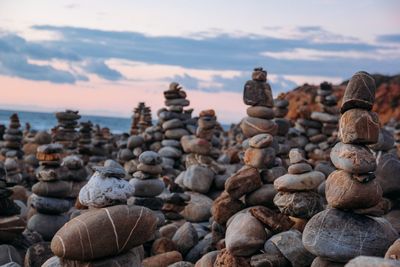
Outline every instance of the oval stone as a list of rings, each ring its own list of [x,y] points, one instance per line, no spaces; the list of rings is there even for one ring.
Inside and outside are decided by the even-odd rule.
[[[267,120],[253,117],[245,117],[242,121],[240,125],[244,135],[248,138],[262,133],[267,133],[272,135],[276,135],[278,130],[278,126],[275,122],[271,120]]]
[[[317,188],[325,179],[325,177],[323,173],[317,171],[308,172],[308,173],[293,175],[295,174],[286,174],[280,177],[274,181],[274,185],[277,191],[284,191],[288,192],[295,191],[312,190]]]
[[[379,119],[377,113],[368,111],[361,109],[352,109],[345,112],[342,116],[339,123],[339,135],[343,143],[350,144],[373,144],[377,143],[379,135],[379,128],[380,130]]]
[[[319,213],[310,219],[303,232],[303,243],[306,249],[315,255],[331,261],[340,262],[346,262],[351,259],[360,255],[376,256],[383,257],[391,244],[398,238],[398,234],[393,228],[388,221],[382,218],[378,218],[360,215],[335,209],[328,209]]]
[[[226,248],[232,255],[237,256],[247,256],[251,255],[263,246],[265,242],[267,237],[266,232],[262,223],[248,213],[238,213],[230,223],[227,228],[225,238]]]
[[[319,212],[323,209],[322,203],[320,195],[312,191],[303,191],[301,192],[294,192],[290,193],[284,192],[278,192],[274,198],[274,202],[275,204],[283,214],[294,217],[302,218],[307,219],[311,217],[315,214]]]
[[[331,160],[335,167],[339,169],[344,170],[348,172],[360,174],[361,173],[366,173],[375,171],[376,167],[376,162],[375,158],[366,146],[350,144],[345,144],[339,141],[332,149],[330,154]]]
[[[347,85],[344,95],[342,100],[341,113],[343,113],[350,109],[359,108],[370,110],[372,109],[373,104],[375,100],[375,95],[376,87],[374,79],[371,75],[363,71],[361,71],[354,74]]]
[[[379,184],[375,179],[366,183],[361,183],[356,180],[352,178],[352,174],[344,171],[336,171],[331,173],[326,182],[325,189],[325,193],[328,204],[335,208],[348,209],[363,209],[372,207],[378,204],[382,198],[382,190]]]
[[[111,207],[91,210],[73,219],[64,225],[55,235],[51,243],[51,248],[54,254],[57,256],[73,260],[91,260],[123,253],[134,247],[142,244],[149,240],[153,235],[156,229],[157,219],[153,212],[145,207],[121,205]]]

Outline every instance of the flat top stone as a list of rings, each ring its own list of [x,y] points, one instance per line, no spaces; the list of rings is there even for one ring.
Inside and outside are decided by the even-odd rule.
[[[58,143],[52,143],[54,144],[50,144],[42,145],[37,148],[37,152],[49,154],[57,153],[61,153],[63,150],[63,145]]]
[[[154,165],[161,164],[162,162],[162,160],[158,153],[153,151],[146,151],[141,154],[140,154],[139,158],[139,162],[145,164],[150,165]]]
[[[114,167],[108,166],[110,167],[98,166],[93,166],[92,168],[94,171],[98,172],[100,176],[105,177],[122,178],[126,176],[125,170],[118,167]]]

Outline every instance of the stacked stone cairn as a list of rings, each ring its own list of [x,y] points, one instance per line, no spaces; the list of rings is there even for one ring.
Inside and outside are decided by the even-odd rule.
[[[379,133],[379,119],[377,114],[371,111],[375,98],[375,82],[372,76],[365,72],[357,72],[351,79],[346,88],[341,107],[342,114],[339,124],[339,135],[340,141],[331,150],[331,159],[337,170],[330,174],[326,182],[326,197],[329,208],[313,216],[307,224],[303,233],[303,244],[310,252],[317,256],[316,261],[325,261],[327,265],[331,262],[345,263],[359,255],[383,257],[391,244],[398,238],[398,234],[389,222],[382,217],[385,203],[382,197],[382,189],[375,177],[376,162],[374,156],[366,145],[374,144],[378,141]]]
[[[61,171],[60,178],[68,183],[70,188],[69,193],[65,196],[74,202],[78,196],[81,188],[86,184],[88,177],[89,173],[84,164],[83,160],[77,155],[70,155],[63,158],[61,166]]]
[[[160,211],[163,206],[163,200],[158,196],[165,190],[165,183],[160,179],[160,175],[162,172],[162,160],[158,153],[153,151],[144,151],[138,158],[139,163],[137,166],[137,171],[132,175],[133,179],[128,180],[133,189],[132,197],[128,199],[128,205],[133,205],[144,206],[154,211],[158,219],[158,226],[164,225],[165,219],[164,214]]]
[[[99,125],[95,125],[94,130],[94,132],[92,142],[92,147],[91,156],[89,159],[89,163],[92,164],[98,164],[105,161],[109,156],[109,154],[105,147],[108,142],[108,141],[104,136],[102,131]]]
[[[13,191],[7,187],[6,181],[0,178],[0,244],[10,244],[21,235],[24,230],[26,225],[25,221],[20,214],[20,208],[12,199]]]
[[[287,116],[289,103],[286,99],[274,99],[274,118],[275,116],[274,122],[278,125],[278,129],[277,136],[274,137],[279,145],[279,149],[277,155],[283,160],[285,160],[282,165],[286,166],[288,156],[291,146],[288,140],[288,135],[291,125],[289,120],[285,119],[286,114]]]
[[[56,233],[68,219],[65,213],[69,210],[72,205],[70,201],[66,199],[70,191],[70,185],[60,179],[62,175],[60,164],[64,152],[62,144],[50,144],[48,145],[43,145],[38,147],[36,155],[40,165],[37,171],[37,178],[39,182],[32,186],[32,190],[33,194],[29,197],[28,202],[30,205],[32,215],[28,222],[27,228],[31,231],[36,231],[42,236],[45,241],[50,241]]]
[[[6,157],[13,158],[21,159],[23,157],[23,153],[21,149],[22,147],[22,142],[23,136],[22,132],[20,128],[20,121],[18,115],[15,113],[10,116],[10,122],[9,126],[5,131],[3,138],[4,140],[3,147],[1,150],[1,154]]]
[[[123,179],[126,174],[121,166],[107,166],[105,167],[94,167],[95,171],[88,183],[80,190],[79,200],[82,205],[89,207],[89,210],[83,210],[81,215],[74,218],[64,225],[55,235],[51,243],[51,249],[56,256],[49,259],[43,266],[141,266],[143,251],[142,244],[153,238],[156,229],[157,219],[153,212],[147,208],[134,205],[126,205],[127,199],[132,195],[133,189],[131,185]]]
[[[144,133],[142,135],[147,148],[152,151],[158,152],[162,147],[163,133],[161,125],[155,125],[149,127],[145,129]]]
[[[313,144],[308,146],[316,148],[310,152],[313,154],[312,157],[317,160],[328,160],[329,158],[330,150],[337,141],[337,132],[339,117],[339,111],[337,107],[337,100],[336,96],[332,93],[332,85],[326,82],[320,84],[320,87],[317,92],[316,102],[318,103],[322,112],[315,111],[311,113],[311,119],[320,122],[322,126],[319,133],[315,132],[316,134],[309,137],[310,142]]]
[[[79,127],[78,151],[78,152],[82,157],[85,163],[87,163],[92,153],[92,129],[93,125],[91,121],[88,121],[84,122],[80,122]]]
[[[76,130],[78,126],[78,120],[82,117],[78,113],[78,111],[67,110],[64,112],[56,112],[56,116],[58,123],[54,130],[52,138],[54,143],[59,143],[63,145],[67,153],[73,153],[76,148],[78,144],[79,134]]]
[[[278,125],[272,120],[274,116],[272,92],[270,87],[266,80],[267,73],[261,68],[255,68],[251,80],[246,83],[244,89],[244,103],[251,106],[247,109],[248,116],[242,120],[241,127],[244,137],[249,138],[243,142],[246,149],[244,157],[245,165],[226,180],[224,192],[214,201],[212,208],[213,221],[212,230],[213,245],[220,250],[214,259],[214,266],[249,266],[250,256],[254,255],[255,259],[251,261],[258,261],[259,256],[254,254],[259,253],[270,234],[269,228],[277,232],[289,229],[293,224],[288,217],[278,213],[268,207],[273,207],[273,198],[276,193],[272,184],[264,185],[260,173],[267,170],[275,165],[275,156],[278,149],[274,137],[278,131]],[[209,256],[206,254],[200,261]],[[249,208],[242,211],[246,206]],[[269,221],[267,217],[271,217]]]
[[[190,102],[186,98],[186,93],[178,83],[174,82],[169,85],[169,90],[164,91],[165,103],[168,109],[164,108],[158,111],[159,120],[162,126],[164,134],[164,139],[162,142],[162,147],[158,152],[162,158],[163,162],[163,166],[166,171],[166,174],[176,177],[179,172],[173,170],[174,168],[178,170],[183,169],[180,159],[182,155],[182,149],[180,143],[180,138],[191,133],[186,128],[185,121],[191,118],[191,114],[184,111],[184,107],[189,106]]]
[[[130,133],[132,135],[137,135],[144,132],[145,129],[151,126],[152,126],[152,121],[151,108],[146,106],[144,102],[139,102],[138,106],[133,110],[132,121]]]
[[[278,192],[274,198],[274,202],[281,212],[283,214],[288,216],[299,225],[305,225],[308,219],[323,210],[323,202],[320,195],[315,191],[318,187],[325,179],[325,175],[318,171],[314,171],[311,165],[306,161],[304,151],[297,149],[292,149],[289,154],[290,164],[288,169],[288,173],[280,177],[274,181],[274,187]]]
[[[141,154],[146,150],[146,146],[144,137],[141,135],[132,135],[125,141],[121,144],[123,148],[121,149],[120,150],[118,154],[118,158],[121,164],[123,164],[125,170],[128,174],[131,177],[138,169],[139,161],[138,159]]]

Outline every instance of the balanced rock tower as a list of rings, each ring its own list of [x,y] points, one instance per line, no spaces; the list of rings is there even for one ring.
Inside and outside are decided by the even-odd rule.
[[[388,248],[397,239],[398,234],[387,220],[381,217],[382,189],[375,177],[376,162],[374,156],[366,145],[377,143],[380,128],[378,115],[371,111],[375,98],[375,82],[372,76],[365,72],[357,72],[351,79],[346,88],[341,107],[342,114],[339,124],[339,137],[341,141],[334,146],[330,155],[333,164],[338,169],[330,174],[326,182],[325,194],[329,208],[317,214],[308,221],[303,233],[303,243],[307,250],[317,256],[316,260],[321,260],[344,263],[358,256],[376,256],[383,257]]]
[[[10,123],[3,136],[4,142],[3,148],[1,150],[1,154],[6,157],[12,158],[16,158],[21,159],[23,155],[23,151],[21,150],[22,146],[23,133],[22,132],[20,128],[20,121],[18,115],[15,113],[10,116]]]
[[[78,120],[82,117],[78,113],[78,111],[67,110],[64,112],[56,112],[56,116],[58,123],[54,129],[53,136],[53,142],[62,144],[67,153],[71,151],[71,150],[75,150],[77,147],[79,137],[79,133],[74,129],[78,127]]]

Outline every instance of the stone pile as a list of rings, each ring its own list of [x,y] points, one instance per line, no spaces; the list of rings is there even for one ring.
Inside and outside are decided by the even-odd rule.
[[[88,122],[80,122],[79,127],[78,151],[79,154],[83,156],[83,159],[85,163],[87,163],[92,153],[92,129],[93,125],[91,121],[86,121]]]
[[[213,245],[218,249],[224,248],[223,242],[226,248],[220,251],[215,262],[215,266],[246,266],[250,266],[245,258],[257,254],[267,240],[265,220],[261,219],[262,215],[266,212],[273,217],[271,221],[280,220],[284,223],[290,221],[286,216],[279,217],[277,213],[265,207],[255,205],[273,206],[273,198],[276,193],[272,184],[264,184],[260,172],[268,172],[268,169],[274,167],[277,148],[277,143],[274,138],[278,131],[278,125],[273,121],[274,115],[272,94],[270,86],[266,81],[267,72],[260,68],[256,68],[252,75],[252,79],[245,84],[243,97],[244,103],[251,106],[247,109],[248,116],[242,120],[241,127],[244,136],[249,139],[244,142],[245,153],[244,158],[245,165],[226,180],[224,192],[214,201],[212,208],[213,221],[212,230]],[[240,211],[247,206],[253,208]],[[287,230],[289,226],[284,226],[281,230]]]
[[[279,150],[277,151],[277,155],[283,160],[285,160],[284,166],[286,166],[289,150],[290,152],[291,145],[288,140],[288,135],[291,125],[290,121],[284,118],[288,112],[289,101],[283,99],[274,99],[274,112],[275,122],[278,126],[278,130],[277,135],[273,138],[278,142],[279,146]]]
[[[13,191],[7,187],[5,180],[0,180],[0,244],[9,244],[19,237],[24,230],[26,223],[20,214],[20,208],[12,199]]]
[[[315,260],[321,260],[344,263],[360,255],[383,257],[391,244],[398,238],[398,234],[393,228],[389,222],[381,217],[385,212],[386,203],[382,197],[382,189],[375,177],[376,163],[374,156],[366,145],[374,144],[378,141],[379,133],[379,120],[377,114],[371,111],[375,98],[375,81],[367,72],[358,72],[353,76],[348,84],[342,101],[341,110],[342,115],[339,124],[339,137],[341,141],[332,148],[331,155],[332,162],[337,169],[327,179],[325,192],[328,205],[328,209],[319,213],[309,220],[303,232],[303,244],[309,251],[319,257]]]
[[[11,186],[20,184],[24,184],[25,182],[23,178],[22,172],[20,164],[17,159],[13,158],[6,158],[5,162],[4,163],[5,174],[5,178],[7,185]]]
[[[21,159],[23,157],[23,153],[21,149],[22,148],[22,144],[23,134],[20,128],[20,123],[18,115],[15,113],[10,116],[10,121],[9,126],[5,131],[3,138],[4,139],[3,146],[1,150],[1,154],[6,157],[15,158]]]
[[[315,111],[311,113],[311,119],[320,122],[322,126],[318,134],[315,130],[315,135],[309,136],[309,139],[312,144],[308,146],[311,153],[312,152],[312,157],[316,159],[326,160],[328,158],[324,155],[329,155],[331,147],[336,143],[337,139],[337,132],[339,117],[339,111],[337,107],[337,100],[336,96],[332,93],[332,85],[326,82],[320,84],[320,87],[317,92],[317,96],[316,101],[320,107],[322,112]],[[315,150],[311,150],[312,147]]]
[[[57,126],[54,129],[52,137],[54,143],[59,143],[63,145],[67,153],[71,152],[76,149],[78,144],[79,134],[76,130],[78,126],[78,120],[82,117],[78,113],[78,111],[67,110],[64,112],[58,112],[55,114],[58,122]]]
[[[137,135],[144,132],[145,129],[151,126],[152,126],[152,121],[151,108],[146,106],[144,102],[139,102],[138,106],[133,110],[132,121],[130,133],[132,135]]]
[[[133,196],[128,201],[128,205],[133,205],[144,206],[154,211],[159,219],[158,225],[164,224],[165,219],[161,209],[163,206],[163,200],[158,196],[164,191],[165,187],[164,182],[160,179],[160,175],[162,171],[162,160],[158,153],[153,151],[146,151],[141,153],[138,160],[137,171],[131,176],[133,177],[129,182],[133,189]]]
[[[126,205],[127,199],[131,196],[133,189],[129,183],[122,179],[126,174],[121,166],[107,166],[105,167],[94,167],[95,172],[86,186],[81,189],[79,200],[82,205],[89,207],[89,210],[83,210],[81,215],[74,218],[63,226],[55,235],[51,243],[51,249],[56,256],[49,259],[43,266],[140,266],[144,253],[142,244],[153,238],[156,230],[157,219],[153,212],[147,208],[134,205]]]
[[[73,201],[77,198],[81,188],[86,184],[89,173],[84,164],[83,160],[79,156],[75,155],[70,155],[63,158],[61,166],[62,166],[61,172],[60,174],[60,178],[68,183],[70,188],[69,193],[65,196]]]
[[[36,156],[39,161],[40,166],[37,170],[37,178],[39,182],[32,186],[32,190],[33,194],[29,198],[28,202],[32,210],[30,212],[31,216],[26,227],[31,231],[36,231],[42,236],[44,240],[48,241],[52,239],[54,235],[68,219],[65,213],[72,207],[70,200],[65,199],[70,193],[71,189],[69,184],[61,180],[62,172],[60,166],[64,151],[62,144],[50,144],[48,145],[43,145],[38,147]]]
[[[99,125],[95,125],[92,140],[92,148],[91,155],[88,161],[92,164],[97,164],[105,161],[109,156],[109,154],[106,148],[108,141],[104,136],[102,131]]]
[[[319,212],[323,210],[323,202],[319,194],[315,192],[318,187],[325,179],[324,174],[318,171],[314,171],[311,165],[306,160],[303,151],[299,149],[292,149],[289,154],[290,164],[288,169],[288,173],[280,177],[274,181],[274,187],[278,192],[274,198],[274,204],[278,207],[282,214],[289,216],[294,221],[301,221],[305,225],[306,221]]]
[[[163,166],[167,173],[175,177],[178,173],[172,169],[182,169],[182,165],[180,159],[182,155],[182,149],[180,144],[180,140],[183,136],[191,134],[185,126],[185,121],[191,119],[191,112],[183,109],[191,104],[186,98],[186,93],[178,83],[173,82],[169,85],[169,89],[164,92],[165,104],[168,108],[163,108],[157,112],[164,134],[164,139],[162,142],[162,147],[158,152],[162,158],[163,162]]]

